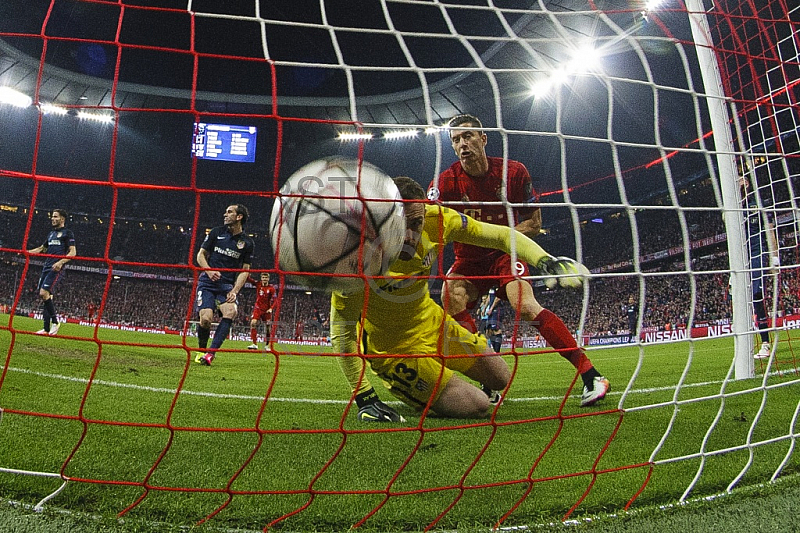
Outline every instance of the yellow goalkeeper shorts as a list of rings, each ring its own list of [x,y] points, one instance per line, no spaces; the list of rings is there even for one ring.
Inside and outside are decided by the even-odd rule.
[[[405,403],[417,409],[423,409],[428,402],[433,405],[455,372],[466,373],[475,363],[475,356],[485,353],[488,341],[484,336],[471,333],[451,318],[447,317],[444,339],[439,347],[439,330],[431,331],[424,337],[416,337],[413,352],[406,345],[404,351],[397,350],[398,356],[392,357],[368,358],[372,369],[382,380],[391,393]],[[377,352],[370,349],[371,339],[367,336],[367,354]],[[390,354],[392,350],[383,345],[379,353]]]

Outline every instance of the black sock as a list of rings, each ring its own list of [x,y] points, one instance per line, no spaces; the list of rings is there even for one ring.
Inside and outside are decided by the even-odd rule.
[[[487,386],[483,384],[481,384],[481,391],[485,393],[487,396],[487,397],[491,398],[493,390],[491,389]]]
[[[591,391],[594,390],[594,377],[599,377],[602,375],[593,367],[592,367],[581,375],[581,377],[586,388]]]
[[[502,336],[501,334],[491,335],[491,344],[495,352],[498,353],[501,351],[502,345]]]
[[[374,403],[379,400],[379,399],[374,388],[371,387],[370,389],[355,396],[355,401],[359,409],[367,405]]]
[[[210,328],[206,328],[198,325],[197,329],[198,343],[199,347],[203,350],[205,350],[207,346],[210,335]]]
[[[220,348],[224,341],[227,337],[231,327],[232,323],[232,319],[227,318],[223,318],[218,325],[215,332],[214,337],[211,344],[211,349],[215,349]]]
[[[44,301],[44,306],[49,315],[50,319],[54,324],[58,322],[57,320],[56,313],[52,297]]]

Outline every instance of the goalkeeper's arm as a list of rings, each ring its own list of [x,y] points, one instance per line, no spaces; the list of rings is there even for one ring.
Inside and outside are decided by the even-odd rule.
[[[363,302],[363,295],[344,295],[334,292],[331,301],[330,327],[332,349],[337,353],[354,355],[344,355],[337,357],[341,369],[349,383],[359,409],[357,413],[359,421],[390,422],[405,422],[405,419],[389,406],[380,401],[375,390],[365,373],[366,365],[363,358],[357,355],[358,331],[357,325],[359,321]]]
[[[503,225],[490,224],[478,221],[464,215],[465,224],[453,229],[452,240],[483,247],[496,249],[509,253],[515,248],[518,258],[532,265],[546,277],[545,283],[551,288],[558,284],[564,287],[576,288],[581,286],[585,278],[591,275],[585,266],[572,259],[564,257],[554,257],[549,254],[536,243],[520,232]]]

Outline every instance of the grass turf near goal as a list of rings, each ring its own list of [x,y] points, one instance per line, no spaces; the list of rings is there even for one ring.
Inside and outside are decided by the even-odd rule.
[[[274,352],[246,352],[246,341],[234,342],[211,368],[194,365],[178,337],[106,330],[67,324],[61,338],[21,334],[36,327],[35,321],[16,317],[13,356],[6,365],[2,401],[0,492],[7,498],[34,504],[68,483],[47,505],[111,517],[130,508],[124,517],[187,525],[203,522],[228,527],[261,528],[270,523],[293,530],[339,530],[359,523],[375,529],[416,529],[435,522],[438,527],[453,528],[468,524],[490,527],[508,513],[504,526],[557,522],[574,508],[571,519],[627,507],[634,509],[674,502],[692,486],[691,497],[722,493],[747,466],[741,485],[758,484],[779,469],[793,442],[793,422],[798,386],[794,372],[726,382],[733,342],[725,338],[694,341],[688,354],[684,345],[654,344],[592,351],[615,387],[604,402],[586,411],[566,388],[570,375],[556,354],[532,352],[509,358],[517,373],[505,401],[490,420],[461,421],[419,416],[399,405],[409,423],[373,428],[356,422],[336,363],[325,348],[276,345]],[[12,335],[2,330],[0,348],[7,350]],[[782,469],[783,474],[797,470],[794,461]],[[688,372],[686,357],[694,358]],[[787,347],[778,347],[777,360]]]

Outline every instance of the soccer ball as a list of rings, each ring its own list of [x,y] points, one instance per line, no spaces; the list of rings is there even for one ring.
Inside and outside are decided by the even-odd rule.
[[[281,189],[272,209],[270,224],[272,246],[278,268],[291,273],[289,278],[305,287],[352,293],[365,288],[365,278],[384,274],[400,254],[405,234],[405,222],[401,197],[393,180],[376,167],[368,163],[344,157],[331,157],[309,163],[294,173]]]

